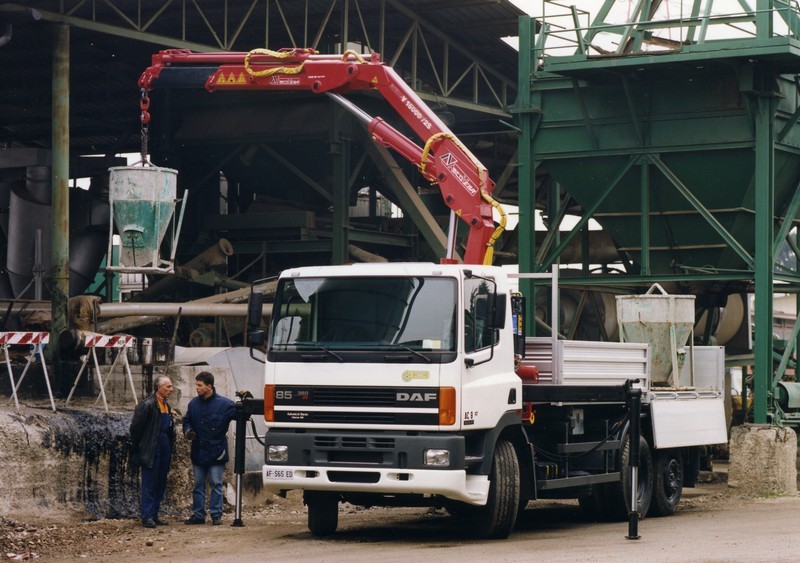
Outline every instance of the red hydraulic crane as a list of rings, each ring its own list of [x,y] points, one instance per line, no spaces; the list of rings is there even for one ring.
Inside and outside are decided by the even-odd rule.
[[[278,51],[258,49],[248,52],[195,53],[187,50],[165,50],[153,55],[152,65],[140,76],[139,85],[142,90],[142,121],[144,126],[149,120],[149,92],[157,82],[162,86],[197,86],[201,81],[210,92],[236,90],[305,91],[327,94],[356,115],[365,125],[376,143],[395,151],[417,166],[426,179],[438,185],[445,203],[453,212],[470,226],[464,258],[464,263],[491,264],[495,242],[504,229],[506,217],[501,207],[491,196],[495,184],[488,176],[487,170],[434,113],[398,75],[392,68],[382,63],[377,52],[365,57],[350,50],[343,55],[322,55],[311,49],[286,49]],[[348,91],[370,91],[379,92],[425,143],[423,148],[399,132],[381,118],[371,116],[340,95]],[[451,225],[445,262],[454,262],[455,227]],[[494,225],[492,207],[497,208],[501,218],[499,225]]]

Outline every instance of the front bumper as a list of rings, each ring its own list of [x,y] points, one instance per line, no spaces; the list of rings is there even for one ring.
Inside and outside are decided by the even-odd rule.
[[[287,447],[287,460],[279,463],[265,459],[262,474],[265,487],[273,492],[295,489],[399,495],[437,495],[475,505],[485,505],[489,487],[488,476],[468,474],[465,467],[466,447],[464,435],[446,433],[374,432],[329,430],[298,431],[291,429],[271,429],[266,436],[266,445],[281,445]],[[425,465],[425,449],[448,450],[451,463],[443,468]]]
[[[469,475],[463,470],[395,469],[373,468],[301,466],[293,467],[282,465],[264,465],[262,471],[264,486],[273,493],[295,489],[323,491],[358,492],[395,495],[408,494],[438,495],[470,504],[481,506],[486,504],[489,487],[488,477],[484,475]]]

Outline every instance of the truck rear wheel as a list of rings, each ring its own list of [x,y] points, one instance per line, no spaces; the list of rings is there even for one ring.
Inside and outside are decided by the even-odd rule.
[[[654,477],[653,496],[650,508],[649,514],[655,516],[668,516],[673,514],[676,510],[681,497],[684,480],[684,469],[681,451],[676,449],[665,449],[656,451],[654,457]]]
[[[317,537],[329,536],[335,532],[338,526],[338,511],[339,495],[335,493],[320,491],[306,491],[304,494],[304,502],[307,506],[308,512],[308,527],[311,534]]]
[[[619,521],[627,520],[630,503],[631,483],[629,470],[630,450],[630,437],[626,436],[621,455],[620,471],[621,477],[619,482],[608,485],[605,492],[606,506],[606,512],[609,519]],[[644,517],[648,512],[650,507],[653,488],[653,462],[649,445],[642,435],[640,441],[640,449],[637,490],[637,505],[640,516]]]
[[[509,536],[514,526],[519,508],[520,488],[520,475],[517,455],[513,445],[508,440],[499,440],[496,446],[489,479],[490,483],[487,504],[482,507],[476,507],[469,516],[470,527],[473,537],[496,539],[503,539]]]

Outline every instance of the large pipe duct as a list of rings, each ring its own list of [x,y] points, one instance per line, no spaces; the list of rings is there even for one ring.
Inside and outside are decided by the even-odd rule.
[[[148,301],[172,292],[180,279],[190,279],[210,271],[224,272],[227,268],[227,258],[234,254],[234,248],[227,239],[221,238],[218,242],[184,264],[174,268],[175,273],[167,275],[143,291],[134,296],[133,301]]]
[[[36,230],[41,231],[40,258],[41,272],[45,282],[51,278],[51,239],[52,222],[50,166],[33,165],[25,168],[25,183],[12,183],[9,195],[8,214],[6,267],[12,294],[5,297],[30,298],[36,296],[32,282],[36,260]],[[105,254],[108,234],[109,206],[107,199],[107,182],[105,177],[94,177],[88,191],[73,188],[70,200],[70,295],[80,295],[92,281]],[[46,283],[42,297],[50,296]]]
[[[80,295],[94,280],[100,265],[107,252],[110,209],[108,201],[108,177],[104,175],[92,178],[88,191],[80,190],[73,190],[71,195],[69,268],[70,272],[70,295]]]
[[[8,229],[9,203],[12,185],[12,182],[0,181],[0,248],[5,249],[0,251],[0,265],[6,265],[6,254],[8,250]],[[0,268],[0,299],[9,299],[14,297],[9,278],[5,268]]]
[[[9,201],[8,248],[6,259],[6,266],[14,297],[34,297],[33,285],[29,285],[33,277],[36,259],[36,232],[40,230],[42,243],[39,264],[48,272],[50,263],[51,217],[51,210],[49,194],[49,176],[47,180],[48,190],[43,192],[40,186],[36,186],[36,176],[34,171],[34,176],[26,175],[26,187],[16,184],[12,188]],[[45,167],[28,167],[37,170]],[[44,180],[39,176],[39,183]]]
[[[96,328],[97,332],[105,334],[112,334],[129,330],[142,326],[162,321],[171,315],[143,315],[139,316],[129,316],[116,318],[98,322]],[[216,303],[245,303],[248,299],[251,292],[251,287],[241,289],[188,302],[193,303],[211,304]],[[277,284],[276,280],[257,285],[254,289],[258,291],[262,291],[265,295],[274,295]],[[186,303],[177,305],[186,305]],[[177,308],[174,313],[177,314]]]

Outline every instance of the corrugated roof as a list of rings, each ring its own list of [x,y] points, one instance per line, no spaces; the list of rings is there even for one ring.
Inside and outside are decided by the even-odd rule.
[[[17,4],[0,3],[0,33],[11,31],[0,43],[0,146],[49,147],[53,19],[65,19],[76,24],[70,27],[71,119],[70,133],[72,150],[77,153],[136,150],[139,117],[136,80],[154,52],[165,46],[147,41],[159,36],[211,45],[228,40],[235,50],[248,50],[268,40],[270,47],[302,45],[319,37],[320,51],[341,39],[346,5],[349,12],[348,38],[393,53],[407,41],[397,64],[410,68],[411,45],[407,38],[413,20],[409,16],[418,15],[422,38],[417,44],[417,50],[429,49],[431,58],[441,62],[447,41],[453,68],[451,83],[467,65],[456,60],[463,56],[454,46],[460,46],[484,61],[499,74],[513,80],[516,74],[516,53],[499,39],[516,31],[516,18],[523,13],[506,0],[386,0],[384,13],[378,0],[309,0],[307,20],[304,16],[306,2],[269,1],[269,16],[259,2],[262,13],[246,13],[249,3],[230,3],[226,26],[220,3],[201,3],[202,14],[187,7],[187,18],[182,22],[181,3],[153,6],[136,1],[75,3],[70,13],[59,14],[61,2],[50,0],[32,0],[24,4],[44,16],[39,18],[29,10],[20,11]],[[437,78],[429,64],[417,64],[419,80],[434,83]],[[384,35],[378,32],[382,15],[386,23]]]

